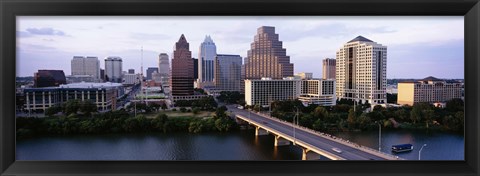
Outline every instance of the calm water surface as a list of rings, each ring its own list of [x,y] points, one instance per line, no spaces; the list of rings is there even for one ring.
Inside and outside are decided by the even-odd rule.
[[[255,137],[253,129],[228,133],[206,133],[200,134],[180,133],[118,134],[97,135],[81,136],[67,136],[41,137],[17,141],[17,151],[16,155],[18,160],[300,160],[302,150],[294,145],[274,147],[274,139],[271,135]],[[397,156],[414,160],[418,159],[418,149],[425,142],[427,146],[422,151],[422,160],[464,160],[464,139],[462,135],[446,133],[435,133],[402,131],[388,132],[382,132],[382,151],[389,153],[391,145],[405,143],[412,143],[415,147],[415,151],[399,154]],[[378,132],[373,132],[347,133],[337,133],[338,136],[378,150]]]

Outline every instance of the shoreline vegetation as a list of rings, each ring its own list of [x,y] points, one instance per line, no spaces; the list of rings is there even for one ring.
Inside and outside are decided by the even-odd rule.
[[[298,107],[299,125],[318,131],[326,132],[349,131],[363,131],[378,130],[379,125],[385,130],[406,129],[419,130],[446,131],[458,133],[463,133],[464,127],[464,101],[461,99],[453,99],[446,102],[446,108],[436,107],[428,103],[416,103],[412,106],[405,105],[400,107],[383,107],[379,105],[370,108],[371,104],[356,104],[354,109],[354,101],[345,100],[337,101],[336,106],[327,107],[314,105],[310,105],[306,107],[298,100],[277,101],[272,102],[271,115],[276,118],[290,122],[292,122]],[[258,112],[266,109],[258,106],[246,106],[246,107]]]
[[[176,108],[169,110],[159,105],[136,104],[137,113],[136,117],[133,113],[133,105],[121,110],[98,113],[95,107],[91,102],[69,101],[64,104],[47,109],[44,118],[28,117],[17,117],[16,135],[18,139],[28,138],[36,136],[47,135],[99,134],[115,133],[182,132],[192,133],[213,132],[226,132],[240,130],[239,125],[229,115],[225,106],[218,107],[213,97],[207,97],[202,99],[190,101],[181,101]],[[297,100],[276,101],[272,102],[271,115],[276,118],[290,122],[297,113],[298,106],[299,125],[321,132],[353,132],[377,130],[380,124],[383,130],[419,130],[442,131],[462,133],[464,128],[464,102],[460,99],[452,99],[446,103],[446,108],[439,108],[427,103],[417,103],[412,106],[392,107],[385,108],[378,105],[370,109],[370,104],[357,104],[354,111],[353,101],[343,100],[337,101],[337,105],[329,107],[315,105],[303,106],[301,102]],[[245,105],[240,94],[225,93],[220,96],[219,100],[226,103]],[[258,112],[264,110],[269,111],[257,105],[245,107]]]
[[[149,109],[148,106],[137,105],[137,111],[141,113],[135,115],[130,112],[125,110],[111,111],[103,113],[92,112],[84,110],[89,108],[81,108],[86,102],[68,102],[62,107],[54,107],[55,111],[44,118],[30,117],[17,117],[16,122],[16,135],[18,139],[28,138],[45,135],[63,135],[86,134],[128,133],[137,133],[160,132],[166,133],[173,132],[186,132],[191,133],[214,132],[227,132],[240,129],[234,119],[230,118],[226,112],[227,108],[224,106],[218,108],[211,106],[207,109],[195,107],[188,109],[184,107],[179,108],[180,112],[175,109],[168,111],[165,110],[161,111],[153,109]],[[77,108],[69,106],[69,104],[75,104]]]

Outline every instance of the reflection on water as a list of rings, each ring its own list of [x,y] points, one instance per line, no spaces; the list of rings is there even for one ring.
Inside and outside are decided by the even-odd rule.
[[[17,141],[17,160],[24,160],[301,160],[302,151],[299,147],[291,145],[274,147],[274,139],[273,135],[255,136],[255,130],[250,130],[228,133],[208,133],[198,134],[180,133],[126,134],[115,134],[84,136],[67,136],[45,137]],[[416,147],[414,151],[398,154],[398,156],[409,159],[417,159],[419,147],[425,143],[429,145],[422,150],[422,159],[429,160],[463,160],[464,150],[464,143],[463,136],[454,134],[442,133],[411,132],[407,131],[387,132],[382,132],[382,151],[389,153],[391,145],[403,143],[411,143]],[[378,150],[378,132],[348,133],[341,133],[335,134],[341,137]]]

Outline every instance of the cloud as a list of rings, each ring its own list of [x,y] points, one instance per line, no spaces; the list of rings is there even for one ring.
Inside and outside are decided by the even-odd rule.
[[[43,35],[60,36],[66,36],[66,35],[63,31],[52,29],[54,28],[28,28],[27,27],[26,32],[20,31],[22,33],[28,33],[30,35]]]
[[[136,40],[157,40],[155,41],[162,40],[166,40],[171,38],[170,36],[162,34],[143,33],[132,33],[131,32],[130,37]]]

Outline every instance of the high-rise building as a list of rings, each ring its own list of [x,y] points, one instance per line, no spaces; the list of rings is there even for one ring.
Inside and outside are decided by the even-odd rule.
[[[387,65],[387,47],[360,36],[358,36],[344,45],[344,46],[337,51],[336,56],[336,96],[340,99],[348,99],[364,103],[366,102],[372,105],[386,103],[386,91],[387,81],[386,77]]]
[[[199,71],[198,73],[199,65],[199,59],[193,58],[192,58],[194,62],[194,80],[198,79],[199,77],[199,73],[198,75]]]
[[[191,52],[189,49],[189,44],[186,39],[183,33],[180,38],[176,43],[174,49],[172,61],[171,82],[170,80],[171,86],[171,91],[173,96],[184,96],[193,95],[194,69],[194,60],[192,59]]]
[[[128,74],[135,74],[135,70],[133,69],[128,69]]]
[[[323,75],[322,76],[323,79],[335,79],[336,71],[336,60],[331,58],[327,58],[323,60],[322,71]]]
[[[34,87],[53,87],[58,86],[62,84],[66,84],[66,78],[63,70],[38,70],[38,72],[34,73]]]
[[[219,91],[240,91],[241,85],[241,75],[242,57],[239,55],[235,55],[217,54],[217,55],[214,61],[214,74],[215,72],[214,81],[215,89]]]
[[[165,53],[160,53],[159,58],[159,72],[158,72],[160,77],[161,81],[160,80],[161,85],[166,86],[168,86],[169,82],[170,68],[169,56]]]
[[[169,75],[170,73],[170,67],[169,56],[165,53],[160,53],[159,58],[159,65],[158,70],[160,75]]]
[[[146,79],[148,80],[152,80],[152,73],[157,72],[159,71],[157,67],[149,67],[148,69],[147,67],[146,74],[147,72]]]
[[[122,58],[115,56],[110,56],[105,59],[105,80],[109,82],[121,83],[122,81],[122,71],[123,73],[122,66]]]
[[[398,83],[398,98],[397,103],[402,105],[405,104],[412,105],[419,102],[437,103],[445,102],[452,99],[457,98],[462,98],[462,88],[461,83],[457,81],[443,80],[435,78],[430,76],[421,80],[415,81],[406,82],[402,82]]]
[[[93,57],[87,56],[89,57],[78,56],[74,56],[72,60],[71,61],[71,75],[74,76],[79,76],[79,75],[83,76],[87,75],[92,77],[97,80],[100,79],[100,64],[98,58],[99,57]]]
[[[216,52],[216,46],[210,36],[206,36],[204,40],[201,44],[199,48],[198,67],[198,81],[200,88],[203,88],[204,82],[208,82],[212,83],[214,78],[214,60],[217,53]],[[210,83],[206,83],[207,85]]]
[[[100,69],[100,79],[103,81],[105,81],[105,70],[104,69]]]
[[[275,33],[275,27],[263,26],[257,29],[257,33],[254,38],[254,42],[251,45],[251,49],[247,52],[248,58],[245,63],[245,79],[259,79],[263,77],[268,77],[274,79],[281,79],[285,77],[289,77],[293,76],[293,72],[294,68],[292,63],[290,63],[290,57],[286,55],[286,49],[282,48],[282,43],[279,39],[279,35]]]

